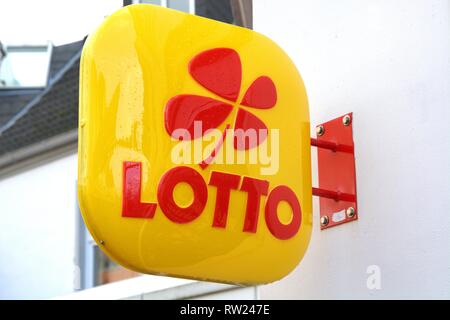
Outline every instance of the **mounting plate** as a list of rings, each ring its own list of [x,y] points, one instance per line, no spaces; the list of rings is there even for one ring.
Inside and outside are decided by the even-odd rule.
[[[358,219],[358,215],[356,191],[356,179],[355,168],[354,147],[352,126],[353,124],[353,114],[350,113],[343,116],[324,123],[317,126],[317,137],[315,145],[318,147],[318,166],[319,188],[313,188],[313,194],[320,196],[320,213],[321,229],[325,229],[349,222],[354,221]]]

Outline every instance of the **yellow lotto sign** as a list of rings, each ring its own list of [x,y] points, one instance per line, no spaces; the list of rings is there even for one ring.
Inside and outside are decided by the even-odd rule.
[[[107,17],[99,28],[88,37],[83,50],[80,77],[79,172],[78,187],[80,207],[87,226],[94,238],[107,255],[125,267],[140,272],[229,283],[250,284],[268,283],[282,278],[295,268],[305,253],[312,232],[312,208],[310,154],[310,125],[306,92],[300,76],[293,63],[277,45],[266,37],[251,30],[152,5],[131,5]]]

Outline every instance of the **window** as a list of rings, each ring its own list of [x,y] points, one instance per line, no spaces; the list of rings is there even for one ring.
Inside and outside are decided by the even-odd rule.
[[[116,263],[107,257],[103,251],[96,245],[94,245],[94,253],[95,257],[94,264],[94,286],[110,283],[134,277],[140,275],[139,273],[132,271],[121,266]]]
[[[186,12],[191,12],[190,5],[190,1],[188,0],[167,0],[167,7],[170,8],[181,11]]]
[[[88,231],[81,216],[80,210],[77,204],[76,209],[76,240],[77,245],[75,257],[75,265],[77,272],[75,282],[75,288],[76,290],[92,288],[101,285],[127,279],[141,275],[138,273],[127,269],[117,264],[113,261],[100,249],[91,236]]]
[[[194,0],[135,0],[134,3],[142,3],[149,4],[158,5],[177,10],[189,13],[194,13],[193,6],[193,4]]]
[[[140,274],[126,269],[118,265],[106,256],[91,237],[85,226],[80,214],[78,211],[78,249],[76,263],[80,270],[80,289],[90,288],[96,286],[138,276]],[[250,28],[252,27],[252,0],[131,0],[124,1],[124,5],[135,3],[142,3],[158,5],[190,13],[228,23]]]
[[[47,45],[32,45],[34,46],[23,45],[19,46],[15,45],[7,45],[3,47],[4,55],[1,59],[0,66],[0,88],[42,87],[47,85],[51,53],[51,44]]]
[[[164,6],[173,9],[194,14],[216,20],[252,29],[252,0],[135,0],[131,3],[144,3]]]

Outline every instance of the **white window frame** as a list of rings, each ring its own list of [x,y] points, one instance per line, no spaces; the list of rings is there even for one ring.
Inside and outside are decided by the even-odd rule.
[[[195,14],[195,0],[189,0],[189,13],[191,14]],[[161,4],[160,6],[168,8],[167,7],[167,0],[161,0]],[[132,0],[132,4],[138,4],[142,2],[139,0]]]

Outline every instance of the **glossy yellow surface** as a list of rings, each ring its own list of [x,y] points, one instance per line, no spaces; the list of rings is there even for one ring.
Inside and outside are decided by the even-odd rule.
[[[184,13],[150,5],[133,5],[122,9],[105,19],[101,26],[88,37],[82,53],[80,80],[79,170],[78,185],[80,207],[85,221],[93,237],[108,256],[129,269],[144,273],[244,284],[268,283],[282,278],[295,268],[307,250],[312,228],[309,110],[304,85],[292,61],[274,42],[262,35],[250,30]],[[186,224],[177,224],[167,219],[158,206],[153,219],[125,218],[121,216],[122,196],[122,165],[124,161],[142,162],[142,180],[141,199],[145,202],[157,202],[157,186],[162,174],[177,164],[172,163],[170,153],[177,141],[172,141],[164,128],[164,107],[171,97],[183,93],[215,97],[212,93],[197,83],[188,73],[187,66],[192,57],[205,50],[219,47],[233,48],[239,53],[242,63],[242,82],[238,103],[254,79],[261,75],[269,75],[276,85],[278,96],[276,107],[270,109],[250,110],[270,128],[280,129],[280,170],[274,175],[261,176],[259,164],[212,164],[203,170],[196,164],[189,165],[201,174],[207,184],[212,170],[269,180],[271,189],[280,184],[288,185],[297,194],[302,210],[302,223],[297,235],[287,240],[279,240],[270,233],[264,219],[264,204],[267,197],[262,197],[257,233],[242,232],[247,196],[244,192],[232,191],[227,226],[223,229],[211,227],[217,189],[208,185],[208,202],[202,214],[195,220]],[[189,203],[193,192],[181,184],[174,192],[178,204]],[[280,221],[289,221],[289,207],[284,205],[279,206]],[[224,130],[225,123],[219,129]]]

